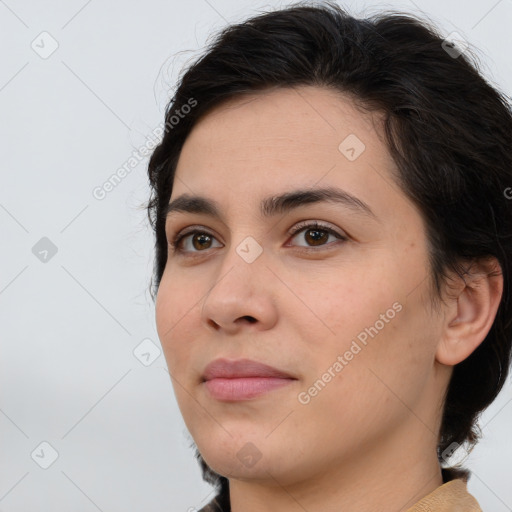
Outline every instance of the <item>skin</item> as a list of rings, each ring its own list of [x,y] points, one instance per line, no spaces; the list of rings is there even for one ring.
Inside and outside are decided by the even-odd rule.
[[[213,236],[208,245],[192,244],[192,235],[181,244],[188,254],[170,253],[155,302],[157,327],[181,413],[202,456],[214,471],[229,478],[232,512],[294,511],[400,511],[408,508],[443,483],[436,450],[443,396],[454,366],[470,355],[490,330],[502,294],[502,279],[486,276],[493,263],[474,266],[475,278],[453,281],[440,312],[431,308],[425,225],[419,211],[392,180],[395,167],[383,141],[379,115],[362,114],[347,96],[324,88],[306,86],[266,92],[232,100],[213,110],[198,122],[184,144],[177,168],[171,200],[185,193],[201,194],[219,202],[223,221],[202,214],[176,213],[168,217],[166,230],[169,241],[187,226],[198,225]],[[219,357],[255,359],[288,372],[297,379],[287,386],[248,401],[224,402],[212,399],[200,379],[206,364]],[[291,190],[331,185],[347,191],[369,205],[377,218],[361,215],[340,204],[323,202],[304,206],[268,220],[258,214],[261,199]],[[306,405],[299,402],[297,394],[308,390],[350,347],[353,340],[397,302],[402,308]],[[287,233],[300,222],[310,220],[329,225],[348,239],[342,242],[333,235],[317,246],[307,229],[292,236]],[[264,251],[253,263],[247,263],[235,249],[248,235],[254,238]],[[365,145],[365,150],[352,162],[337,148],[349,134],[355,134]],[[250,441],[261,458],[253,465],[244,464],[236,455]]]

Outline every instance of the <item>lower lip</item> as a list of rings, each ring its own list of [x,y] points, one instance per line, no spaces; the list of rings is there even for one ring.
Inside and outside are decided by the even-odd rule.
[[[288,378],[254,377],[246,377],[242,378],[216,378],[209,380],[204,383],[213,397],[218,400],[236,401],[241,400],[248,400],[266,393],[272,390],[280,388],[289,384],[295,380]]]

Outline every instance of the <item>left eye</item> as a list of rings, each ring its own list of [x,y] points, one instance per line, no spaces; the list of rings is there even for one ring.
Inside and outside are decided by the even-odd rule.
[[[303,234],[303,240],[307,242],[306,245],[298,245],[302,247],[313,247],[326,245],[326,243],[331,235],[339,240],[347,240],[347,238],[328,226],[321,225],[317,223],[310,224],[301,226],[294,229],[292,233],[293,237],[294,238],[301,233]]]

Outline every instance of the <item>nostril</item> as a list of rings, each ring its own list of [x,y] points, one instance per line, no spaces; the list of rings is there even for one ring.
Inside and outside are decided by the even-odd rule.
[[[208,321],[209,326],[210,325],[216,330],[220,328],[220,325],[215,322],[214,320],[210,319]]]
[[[244,316],[240,318],[247,320],[249,323],[253,323],[257,321],[254,317],[250,316]]]

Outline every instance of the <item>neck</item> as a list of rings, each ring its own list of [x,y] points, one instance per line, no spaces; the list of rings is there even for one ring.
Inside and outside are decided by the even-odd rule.
[[[313,476],[309,475],[303,480],[283,485],[278,475],[272,475],[272,469],[268,468],[269,479],[255,483],[247,480],[230,479],[230,500],[232,512],[314,512],[372,512],[377,509],[382,512],[404,512],[422,498],[443,484],[441,469],[437,460],[435,436],[425,427],[419,429],[417,424],[414,429],[415,435],[411,435],[411,425],[406,424],[403,429],[394,432],[393,438],[384,442],[380,439],[363,451],[359,451],[357,455],[346,458],[336,467],[324,467]]]

